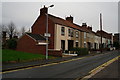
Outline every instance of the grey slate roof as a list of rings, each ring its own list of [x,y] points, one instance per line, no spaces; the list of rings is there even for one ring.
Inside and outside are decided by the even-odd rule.
[[[39,34],[27,33],[27,35],[28,35],[36,40],[42,40],[43,41],[47,39],[43,36]]]

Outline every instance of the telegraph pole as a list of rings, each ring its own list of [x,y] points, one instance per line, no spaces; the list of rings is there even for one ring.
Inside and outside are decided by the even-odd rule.
[[[101,43],[100,50],[102,54],[102,46],[103,48],[102,43],[102,14],[100,12],[100,30],[101,34],[100,32],[101,38]]]

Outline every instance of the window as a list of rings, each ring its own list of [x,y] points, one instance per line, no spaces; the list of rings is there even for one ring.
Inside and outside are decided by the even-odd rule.
[[[84,32],[84,38],[86,38],[86,32]]]
[[[72,30],[68,29],[68,36],[71,36],[71,31]]]
[[[68,29],[68,36],[73,37],[74,33],[74,30],[72,29]]]
[[[71,29],[71,36],[72,38],[74,34],[74,30],[72,29]]]
[[[80,37],[79,36],[78,31],[76,31],[76,38]]]
[[[76,42],[76,47],[78,47],[78,42]]]
[[[61,35],[65,35],[65,28],[63,27],[61,27]]]

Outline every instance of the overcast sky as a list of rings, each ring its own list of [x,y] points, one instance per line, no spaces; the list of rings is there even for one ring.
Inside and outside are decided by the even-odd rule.
[[[116,2],[48,2],[50,3],[46,2],[3,2],[2,5],[2,22],[3,24],[7,24],[11,22],[11,21],[15,23],[15,24],[18,28],[19,29],[24,26],[28,30],[33,24],[37,18],[40,14],[40,7],[41,9],[44,5],[48,6],[52,4],[54,4],[54,7],[50,8],[49,9],[49,14],[51,14],[58,17],[65,19],[66,16],[68,16],[72,15],[74,18],[73,22],[79,25],[80,25],[85,22],[90,26],[92,26],[94,32],[95,31],[99,30],[99,14],[102,13],[103,23],[103,30],[104,30],[110,33],[117,33],[118,31],[118,3]]]

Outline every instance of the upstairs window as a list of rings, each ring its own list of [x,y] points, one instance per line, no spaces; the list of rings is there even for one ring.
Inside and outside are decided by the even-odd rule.
[[[74,30],[72,29],[68,29],[68,36],[73,37],[74,33]]]
[[[72,30],[68,29],[68,36],[71,36],[71,31]]]
[[[84,32],[84,40],[86,37],[86,32]]]
[[[71,29],[71,36],[72,38],[74,34],[74,30],[72,29]]]
[[[80,37],[79,36],[79,34],[77,30],[76,32],[76,38]]]
[[[65,35],[65,28],[63,27],[61,27],[61,35]]]

